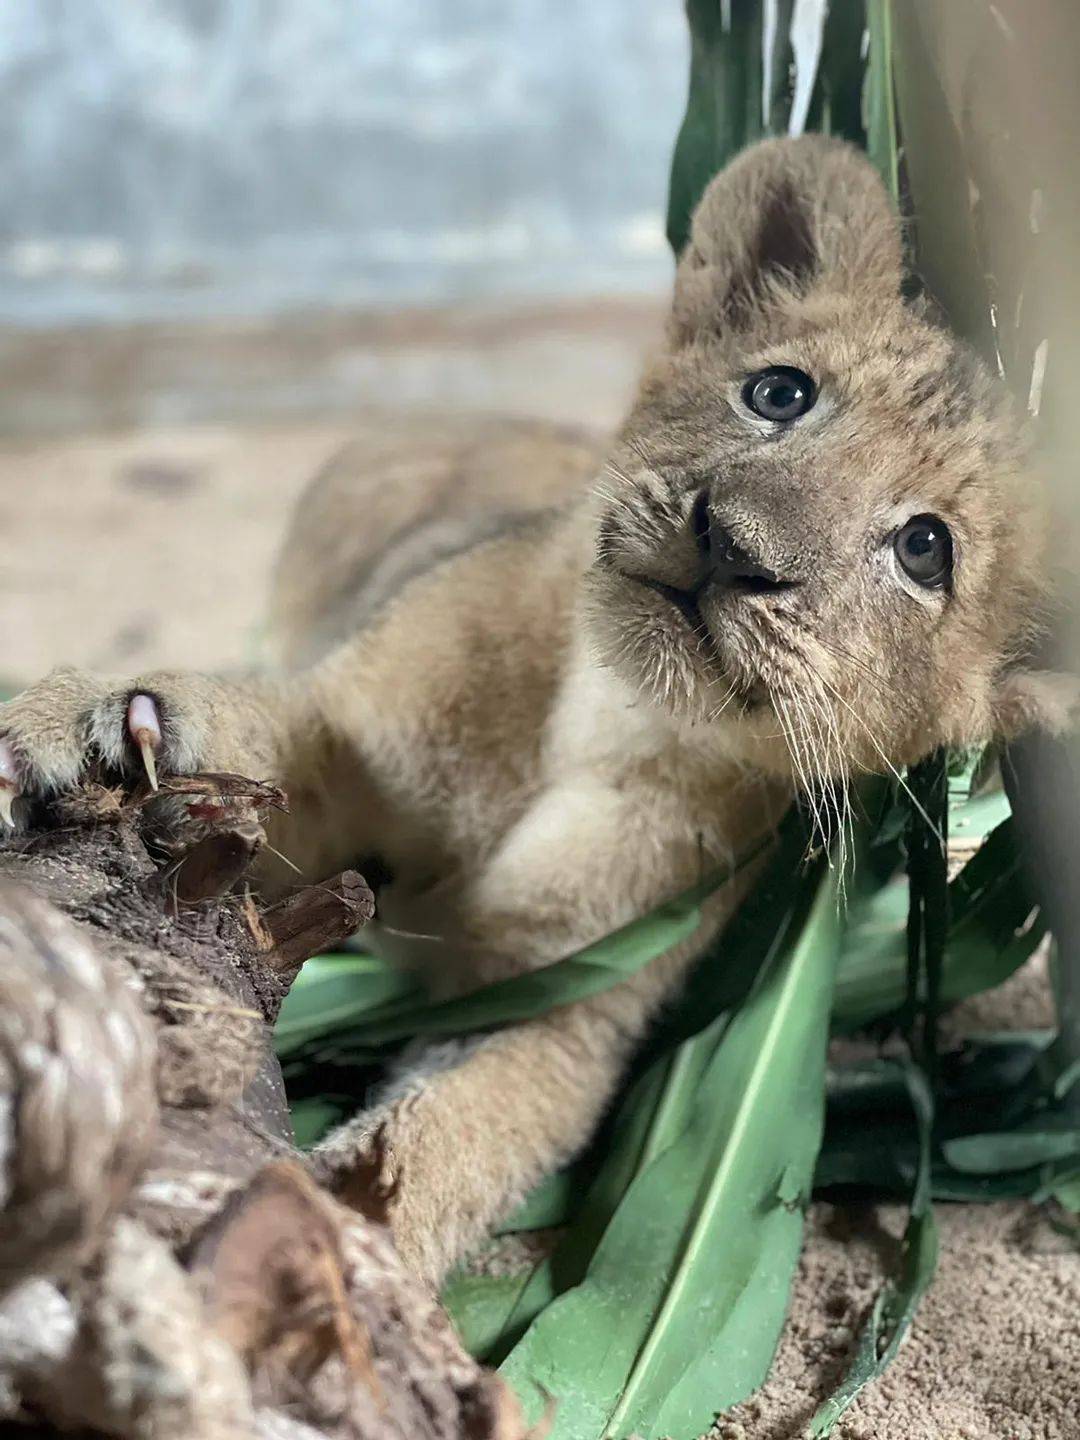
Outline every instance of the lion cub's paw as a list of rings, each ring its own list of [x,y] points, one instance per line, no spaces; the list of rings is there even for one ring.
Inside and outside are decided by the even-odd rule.
[[[158,773],[192,773],[205,762],[207,724],[197,681],[180,676],[156,676],[121,685],[72,668],[59,669],[0,707],[0,821],[11,827],[16,819],[15,801],[21,796],[47,798],[77,786],[92,761],[99,761],[112,770],[135,777],[144,772],[150,787],[156,790]]]

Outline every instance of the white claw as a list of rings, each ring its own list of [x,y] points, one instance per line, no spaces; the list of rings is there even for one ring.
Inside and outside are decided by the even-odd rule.
[[[14,753],[11,747],[7,742],[0,740],[0,818],[8,828],[14,828],[13,803],[20,792]]]
[[[127,729],[142,758],[151,790],[158,791],[156,753],[162,742],[162,733],[156,705],[149,695],[137,694],[130,700],[127,713]]]

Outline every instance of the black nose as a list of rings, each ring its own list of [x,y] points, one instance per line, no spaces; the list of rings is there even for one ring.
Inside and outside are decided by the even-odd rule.
[[[759,591],[784,588],[792,584],[753,555],[737,541],[731,531],[712,512],[707,493],[702,491],[695,502],[692,522],[701,555],[710,578],[724,587]]]

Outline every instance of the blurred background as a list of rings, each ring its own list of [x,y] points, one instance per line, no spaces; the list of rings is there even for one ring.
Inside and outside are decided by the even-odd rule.
[[[294,496],[371,407],[449,408],[548,417],[603,430],[616,421],[660,322],[672,266],[662,227],[671,146],[685,105],[688,39],[680,0],[368,0],[362,5],[332,0],[43,0],[5,7],[0,20],[0,146],[6,159],[0,197],[0,636],[0,681],[19,683],[62,661],[128,671],[148,665],[229,666],[255,658],[267,570]]]

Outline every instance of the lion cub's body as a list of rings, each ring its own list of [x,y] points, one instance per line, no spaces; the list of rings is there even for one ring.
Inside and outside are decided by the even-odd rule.
[[[318,672],[324,712],[332,709],[338,734],[353,734],[381,780],[357,810],[357,795],[345,793],[339,848],[324,851],[315,871],[372,853],[389,875],[369,938],[401,963],[420,968],[435,989],[456,988],[568,953],[686,885],[775,819],[777,806],[761,776],[747,771],[730,737],[668,717],[592,662],[579,629],[582,583],[594,541],[587,486],[601,460],[598,447],[552,428],[507,422],[421,420],[382,458],[345,453],[304,495],[282,553],[272,607],[286,659],[358,637],[324,660]],[[311,871],[313,853],[334,844],[334,830],[321,821],[319,835],[289,850]],[[324,555],[336,548],[341,573],[363,578],[328,597]],[[337,604],[341,635],[303,589],[306,583]],[[410,477],[407,487],[390,486],[378,460]],[[453,516],[439,513],[448,475],[452,480]],[[609,826],[615,825],[634,853],[613,847]],[[377,529],[364,523],[370,506],[380,514]]]
[[[277,780],[291,796],[274,846],[311,879],[377,856],[385,874],[372,941],[444,993],[549,962],[597,939],[756,847],[796,794],[863,768],[893,770],[931,750],[1062,714],[1059,686],[1024,666],[1044,587],[1042,523],[1008,412],[986,371],[901,291],[900,230],[878,178],[849,146],[808,138],[760,144],[739,158],[708,187],[679,267],[669,336],[603,466],[590,441],[534,425],[395,422],[381,444],[347,451],[302,500],[279,566],[272,612],[285,672],[258,682],[158,674],[120,682],[60,671],[0,709],[0,798],[46,796],[77,782],[91,752],[122,771],[139,764],[132,710],[159,718],[158,768],[232,770]],[[404,1257],[433,1281],[531,1186],[588,1140],[647,1024],[753,878],[749,869],[715,893],[693,938],[609,991],[420,1063],[383,1104],[332,1134],[313,1156],[319,1173],[346,1193],[381,1132],[398,1182],[390,1220]],[[924,585],[897,546],[911,524],[930,519],[920,534],[952,536],[948,569]],[[789,425],[750,404],[755,377],[796,375],[811,401]],[[268,864],[267,887],[286,888],[292,872]]]

